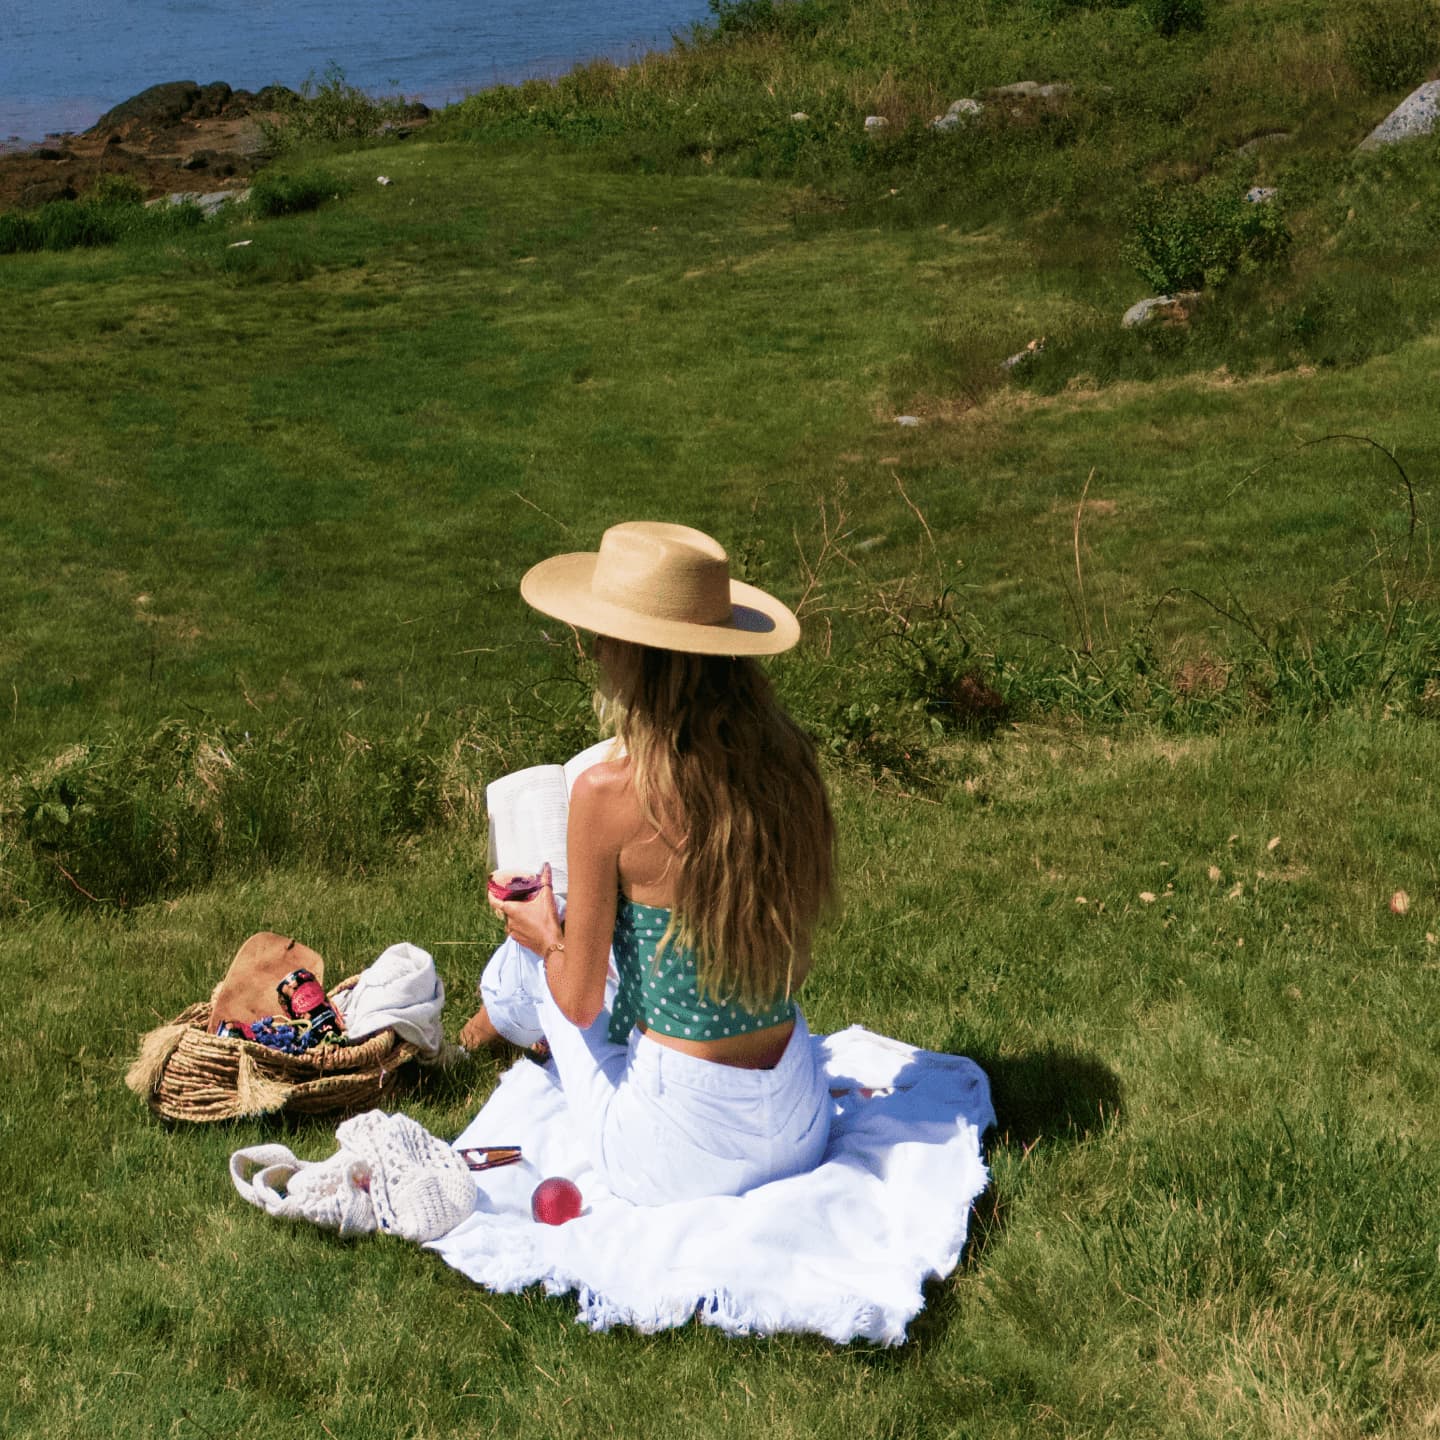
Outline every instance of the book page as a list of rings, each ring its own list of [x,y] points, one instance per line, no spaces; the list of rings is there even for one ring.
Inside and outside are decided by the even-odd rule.
[[[617,758],[624,753],[616,739],[606,738],[588,747],[570,758],[563,767],[567,795],[572,791],[579,775],[595,764]]]
[[[499,778],[487,786],[486,794],[489,817],[489,858],[491,870],[538,873],[545,861],[551,863],[554,892],[562,897],[568,890],[566,834],[568,810],[568,794],[564,768],[556,764],[526,768]]]

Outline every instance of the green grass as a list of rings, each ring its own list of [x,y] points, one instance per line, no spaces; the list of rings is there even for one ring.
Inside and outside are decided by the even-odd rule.
[[[215,1435],[266,1424],[362,1437],[536,1434],[847,1436],[1424,1435],[1439,1412],[1436,1126],[1440,902],[1433,825],[1440,659],[1430,522],[1437,468],[1435,147],[1356,158],[1350,148],[1399,96],[1370,96],[1346,60],[1350,19],[1318,3],[1210,3],[1204,30],[1160,36],[1142,5],[807,3],[739,8],[668,56],[473,98],[409,141],[286,156],[284,191],[343,198],[274,218],[238,213],[151,241],[0,259],[0,386],[7,424],[0,560],[0,910],[6,1079],[0,1428],[19,1436]],[[565,1299],[488,1296],[419,1251],[281,1227],[242,1206],[224,1172],[230,1150],[270,1137],[323,1156],[328,1124],[165,1130],[120,1085],[139,1033],[207,993],[241,938],[259,927],[297,933],[346,975],[400,937],[434,948],[458,1028],[492,934],[482,905],[483,783],[505,769],[576,750],[587,733],[585,664],[515,593],[526,564],[639,516],[681,519],[720,534],[743,573],[800,606],[808,644],[774,666],[783,694],[821,742],[842,827],[844,903],[805,994],[817,1030],[852,1023],[976,1057],[991,1074],[1000,1122],[970,1247],[898,1350],[579,1331]],[[1121,332],[1117,318],[1145,287],[1123,254],[1143,194],[1197,184],[1280,186],[1289,256],[1213,287],[1186,329]],[[918,125],[959,95],[1021,78],[1074,80],[1065,104],[943,137]],[[423,1082],[404,1105],[439,1135],[459,1132],[496,1078],[492,1061]],[[1279,128],[1293,138],[1237,157],[1242,141]],[[1047,345],[1012,373],[999,363],[1043,335]]]
[[[793,1339],[730,1343],[696,1328],[653,1339],[579,1331],[565,1301],[484,1295],[425,1255],[385,1241],[349,1243],[275,1224],[241,1206],[224,1173],[228,1151],[278,1133],[274,1125],[166,1132],[118,1084],[138,1028],[204,992],[235,936],[274,922],[301,931],[344,971],[401,934],[433,946],[459,1010],[482,957],[477,835],[422,844],[408,864],[348,883],[290,871],[194,892],[125,917],[42,918],[10,934],[8,1147],[25,1151],[4,1225],[9,1392],[0,1402],[10,1434],[150,1434],[189,1414],[211,1430],[298,1417],[352,1434],[516,1434],[565,1422],[627,1434],[663,1433],[673,1408],[699,1433],[1067,1435],[1075,1428],[1178,1435],[1250,1430],[1417,1433],[1436,1398],[1433,1114],[1436,1103],[1437,887],[1426,776],[1440,759],[1432,726],[1341,722],[1183,742],[1109,741],[1031,727],[969,754],[975,781],[935,806],[839,787],[847,881],[844,919],[826,938],[807,1005],[819,1028],[862,1022],[921,1044],[965,1050],[991,1070],[1001,1122],[990,1151],[996,1179],[963,1269],[933,1291],[910,1347],[893,1356]],[[488,1061],[427,1082],[406,1107],[439,1134],[458,1130],[495,1074]],[[279,1135],[303,1154],[326,1154],[329,1130],[321,1123]],[[1385,909],[1399,885],[1417,901],[1403,920]]]

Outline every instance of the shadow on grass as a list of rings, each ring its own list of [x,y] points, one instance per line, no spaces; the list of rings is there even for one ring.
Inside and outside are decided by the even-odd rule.
[[[968,1054],[988,1075],[997,1122],[984,1141],[986,1163],[1002,1148],[1021,1157],[1042,1141],[1062,1145],[1077,1143],[1103,1131],[1123,1109],[1119,1077],[1097,1057],[1053,1046],[1019,1057],[977,1053],[967,1047],[963,1034],[951,1033],[949,1051]],[[1004,1234],[1011,1198],[992,1182],[971,1208],[967,1242],[955,1273],[926,1282],[924,1307],[910,1325],[906,1344],[897,1350],[862,1350],[876,1365],[899,1364],[904,1353],[942,1339],[953,1318],[971,1301],[968,1287],[956,1282],[980,1270],[990,1245]]]
[[[1121,1112],[1122,1095],[1118,1076],[1096,1057],[1072,1050],[1051,1047],[1021,1056],[1002,1056],[968,1052],[989,1078],[997,1122],[989,1144],[1027,1149],[1042,1140],[1068,1142],[1082,1140],[1099,1131]]]
[[[1101,1131],[1121,1113],[1122,1099],[1119,1079],[1111,1069],[1094,1056],[1054,1046],[1030,1054],[1006,1057],[982,1054],[972,1056],[990,1078],[992,1099],[997,1119],[983,1146],[988,1164],[997,1150],[1012,1151],[1021,1159],[1042,1142],[1064,1145],[1080,1142]],[[1005,1231],[1010,1198],[993,1183],[972,1207],[969,1237],[960,1267],[964,1274],[978,1270],[991,1243]]]

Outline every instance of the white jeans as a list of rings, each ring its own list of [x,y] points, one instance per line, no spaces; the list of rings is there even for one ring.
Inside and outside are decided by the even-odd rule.
[[[501,1033],[517,1043],[531,1044],[543,1034],[548,1041],[577,1137],[613,1193],[640,1205],[653,1205],[714,1195],[737,1195],[769,1181],[814,1168],[822,1159],[829,1136],[832,1101],[803,1017],[797,1007],[795,1028],[778,1065],[766,1071],[723,1065],[667,1048],[635,1030],[624,1045],[609,1041],[607,1033],[614,981],[607,987],[605,1010],[584,1031],[567,1020],[550,994],[540,958],[510,939],[494,953],[479,987],[490,1019]]]

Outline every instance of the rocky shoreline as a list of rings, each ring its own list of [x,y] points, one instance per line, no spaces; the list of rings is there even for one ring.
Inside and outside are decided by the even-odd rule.
[[[203,85],[186,79],[155,85],[106,112],[93,126],[81,133],[50,136],[39,146],[0,153],[0,209],[36,207],[53,200],[77,198],[103,176],[119,174],[137,182],[148,198],[200,188],[211,191],[242,187],[265,159],[265,126],[281,121],[286,110],[301,100],[295,92],[277,85],[255,92],[235,90],[222,81]],[[407,117],[407,125],[422,124],[429,111],[418,104]]]

